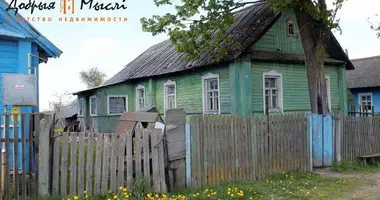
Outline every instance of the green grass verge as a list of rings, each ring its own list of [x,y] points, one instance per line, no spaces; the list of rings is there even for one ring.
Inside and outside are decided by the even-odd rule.
[[[216,187],[211,187],[200,189],[189,188],[181,190],[174,191],[164,197],[161,195],[149,194],[150,198],[145,198],[148,199],[154,200],[161,199],[217,199],[269,199],[267,200],[277,199],[345,199],[350,196],[350,192],[358,188],[363,185],[371,184],[372,182],[368,180],[356,179],[341,179],[328,177],[324,177],[320,175],[308,173],[283,173],[272,176],[263,181],[240,182],[232,184],[226,184]],[[118,194],[108,194],[110,195],[82,198],[83,199],[99,200],[114,199],[114,195],[116,195],[116,199],[125,200],[123,199],[134,199],[139,200],[144,198],[138,198],[132,193],[126,193],[129,198],[126,198],[125,193],[121,192]],[[73,196],[64,198],[66,200],[74,200]],[[51,197],[47,199],[61,200],[63,198],[53,198]]]
[[[343,160],[338,164],[334,163],[331,168],[331,171],[343,173],[356,173],[371,172],[375,172],[380,171],[380,160],[374,160],[366,165],[360,162],[358,161],[360,160]]]

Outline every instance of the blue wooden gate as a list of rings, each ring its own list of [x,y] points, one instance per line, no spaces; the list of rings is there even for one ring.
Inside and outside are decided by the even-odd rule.
[[[308,119],[310,125],[309,129],[311,138],[312,154],[311,158],[312,158],[313,167],[328,167],[332,165],[334,156],[334,131],[332,116],[328,115],[324,117],[318,114],[310,114]]]

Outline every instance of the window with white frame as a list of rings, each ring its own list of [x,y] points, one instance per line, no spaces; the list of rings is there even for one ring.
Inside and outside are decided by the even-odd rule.
[[[95,116],[93,115],[97,115],[97,107],[96,96],[94,95],[95,96],[90,96],[89,100],[90,110],[90,115]]]
[[[168,80],[168,81],[164,83],[164,108],[165,110],[170,109],[176,108],[176,82],[174,81]]]
[[[136,111],[137,111],[145,107],[145,86],[140,85],[136,87]]]
[[[78,103],[78,116],[83,116],[83,98],[79,98]]]
[[[330,84],[330,80],[329,76],[327,76],[325,77],[326,85],[327,97],[328,109],[330,113],[331,111],[331,99]]]
[[[219,79],[219,75],[210,73],[208,73],[208,74],[202,77],[203,95],[203,110],[204,114],[220,114],[220,90]]]
[[[295,25],[293,21],[292,20],[288,20],[287,23],[287,28],[288,36],[294,36],[295,34]]]
[[[109,95],[108,98],[108,114],[111,115],[117,115],[126,112],[128,112],[128,96],[118,95]]]
[[[372,99],[372,93],[360,93],[358,94],[359,96],[360,112],[372,112],[372,104],[373,106]]]
[[[264,112],[266,113],[267,109],[270,112],[281,112],[283,111],[282,102],[282,75],[279,73],[275,71],[271,71],[263,74],[264,84],[264,95],[263,93],[264,99]]]

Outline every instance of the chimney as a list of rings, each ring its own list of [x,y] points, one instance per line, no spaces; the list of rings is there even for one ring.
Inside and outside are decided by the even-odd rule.
[[[345,52],[348,58],[349,58],[348,50],[346,49],[345,48]]]

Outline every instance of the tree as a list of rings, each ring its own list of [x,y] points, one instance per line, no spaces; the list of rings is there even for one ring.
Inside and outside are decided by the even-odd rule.
[[[371,29],[375,31],[378,38],[380,38],[380,22],[378,22],[379,15],[377,13],[374,18],[374,19],[367,18],[369,19],[367,19],[370,24]]]
[[[107,77],[106,74],[100,71],[99,71],[97,67],[95,67],[85,71],[87,70],[82,70],[80,73],[80,78],[83,83],[89,88],[95,87],[100,85],[105,79]]]
[[[154,15],[150,18],[142,18],[141,21],[144,32],[151,32],[153,36],[162,33],[167,33],[177,51],[185,53],[188,59],[198,59],[205,52],[215,52],[214,58],[217,60],[223,57],[228,50],[218,44],[223,40],[229,26],[233,24],[235,20],[232,11],[248,5],[260,2],[267,1],[273,10],[281,12],[294,11],[297,19],[297,23],[300,28],[300,35],[305,55],[305,62],[308,67],[307,72],[309,92],[312,113],[318,113],[326,115],[328,111],[327,98],[327,94],[324,71],[324,53],[325,47],[331,36],[331,30],[339,27],[339,20],[336,20],[336,15],[339,9],[341,9],[344,0],[334,0],[333,9],[328,9],[326,0],[259,0],[255,1],[239,0],[181,0],[179,4],[175,5],[176,0],[153,0],[157,6],[165,6],[170,5],[175,6],[175,13],[168,13],[162,16]],[[210,51],[215,49],[219,51]]]
[[[49,111],[55,111],[53,112],[58,113],[62,111],[68,105],[71,100],[71,96],[68,91],[64,91],[61,93],[57,93],[56,91],[53,95],[54,99],[55,100],[49,101]]]

